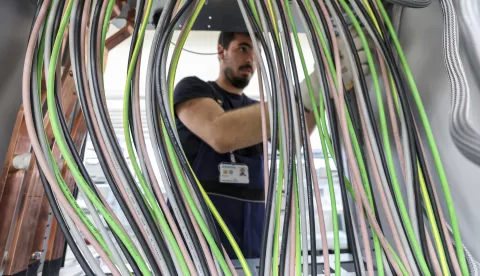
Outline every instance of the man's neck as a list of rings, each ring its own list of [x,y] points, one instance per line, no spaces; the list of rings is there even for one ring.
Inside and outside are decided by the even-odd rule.
[[[230,81],[223,75],[222,75],[217,78],[216,83],[217,85],[226,91],[232,94],[241,95],[243,94],[243,89],[240,89],[232,85]]]

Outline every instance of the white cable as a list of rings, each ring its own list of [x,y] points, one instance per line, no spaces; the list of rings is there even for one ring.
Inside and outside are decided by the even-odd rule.
[[[396,4],[401,5],[405,7],[412,8],[424,8],[430,5],[432,1],[433,0],[386,0],[389,2],[393,4]]]
[[[458,8],[459,16],[459,20],[461,25],[462,37],[465,42],[464,44],[468,58],[467,60],[473,68],[472,72],[480,72],[480,38],[478,35],[478,31],[480,28],[480,22],[478,19],[480,15],[480,2],[477,0],[462,0],[454,2]],[[477,73],[474,76],[478,86],[480,87],[480,78]]]
[[[454,142],[458,149],[469,159],[480,166],[480,135],[472,126],[469,118],[470,98],[470,91],[463,65],[459,52],[458,29],[455,9],[451,0],[440,0],[443,14],[444,26],[443,38],[444,56],[445,65],[450,82],[452,93],[452,110],[449,129]]]
[[[419,275],[419,274],[413,253],[411,252],[410,248],[406,234],[403,230],[402,221],[401,223],[400,217],[394,203],[394,198],[390,191],[386,177],[386,173],[382,166],[378,146],[376,142],[372,143],[372,147],[379,171],[384,189],[386,194],[389,206],[392,212],[393,218],[396,226],[403,246],[409,262],[411,268],[414,275]],[[365,25],[366,21],[355,2],[352,0],[352,6],[363,23],[366,29],[375,43],[377,47],[380,47],[378,42],[369,24]],[[408,148],[408,140],[407,133],[405,127],[405,119],[403,115],[403,112],[400,108],[400,124],[402,128],[402,140],[404,148]],[[407,161],[410,158],[405,158],[406,175],[408,175],[407,171]],[[361,108],[365,102],[360,101]],[[373,133],[373,131],[367,129],[369,133]],[[406,150],[404,154],[408,153]],[[404,144],[407,143],[407,146]],[[372,134],[368,135],[371,136]],[[368,123],[367,126],[368,129]]]
[[[462,243],[462,246],[464,250],[467,263],[469,270],[471,276],[479,276],[480,274],[480,264],[473,256],[466,246]],[[446,225],[450,234],[450,238],[453,245],[455,246],[455,242],[453,236],[453,232],[451,226],[447,223]]]

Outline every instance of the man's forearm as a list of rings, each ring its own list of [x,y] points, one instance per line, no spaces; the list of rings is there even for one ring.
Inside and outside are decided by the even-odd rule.
[[[217,118],[214,123],[216,133],[218,133],[218,148],[220,148],[222,152],[226,152],[247,147],[261,143],[263,139],[262,132],[261,105],[259,104],[255,104],[250,106],[226,112]],[[316,126],[314,116],[312,112],[305,112],[305,116],[306,120],[308,133],[311,134]],[[265,103],[265,116],[267,132],[267,138],[270,138],[269,116],[267,103]]]
[[[226,112],[214,120],[214,131],[218,131],[218,146],[222,152],[228,152],[234,150],[248,147],[262,142],[262,129],[261,108],[260,104],[256,104],[241,108]],[[270,136],[269,118],[267,105],[265,104],[267,135]]]

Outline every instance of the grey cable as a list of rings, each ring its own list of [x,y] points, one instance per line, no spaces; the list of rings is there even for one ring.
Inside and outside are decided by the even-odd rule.
[[[445,65],[450,82],[452,93],[452,111],[450,119],[450,133],[456,146],[462,153],[466,157],[478,165],[480,165],[480,135],[473,127],[469,119],[470,97],[470,91],[468,83],[461,58],[459,53],[458,28],[455,9],[451,0],[440,0],[443,14],[444,24],[443,40]]]

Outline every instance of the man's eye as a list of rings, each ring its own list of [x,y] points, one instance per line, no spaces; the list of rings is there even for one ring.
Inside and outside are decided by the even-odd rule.
[[[249,51],[248,50],[248,48],[246,47],[240,47],[240,51],[245,52]]]

